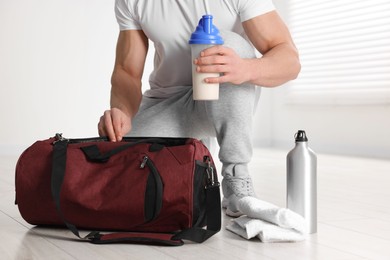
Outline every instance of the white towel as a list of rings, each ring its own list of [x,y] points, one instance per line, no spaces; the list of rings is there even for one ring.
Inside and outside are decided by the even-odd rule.
[[[246,216],[242,216],[232,220],[232,223],[227,226],[226,229],[244,238],[249,239],[253,238],[257,236],[261,241],[265,243],[276,242],[293,242],[302,241],[305,239],[305,235],[294,230],[290,229],[283,228],[262,220],[257,219],[253,219]]]
[[[244,214],[251,218],[257,219],[261,219],[272,223],[284,228],[294,229],[301,233],[307,233],[307,226],[304,218],[300,215],[288,209],[284,208],[280,208],[272,204],[258,199],[254,197],[246,196],[248,197],[244,197],[238,201],[238,209]]]
[[[305,239],[306,229],[305,221],[303,217],[296,213],[284,208],[280,208],[272,204],[253,197],[244,197],[238,201],[238,208],[242,213],[246,215],[232,220],[232,223],[227,226],[226,229],[235,233],[247,239],[250,239],[257,236],[262,242],[288,242],[301,241]]]

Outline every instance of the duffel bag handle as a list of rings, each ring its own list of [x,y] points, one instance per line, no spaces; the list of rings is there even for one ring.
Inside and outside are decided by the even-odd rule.
[[[162,233],[130,232],[115,232],[117,233],[103,234],[97,233],[90,237],[90,242],[96,244],[100,244],[123,243],[132,243],[153,244],[174,246],[180,246],[185,243],[180,239],[174,239],[175,234]]]
[[[52,173],[51,176],[51,186],[52,196],[54,200],[57,211],[67,227],[72,231],[72,233],[81,239],[97,244],[105,244],[121,242],[148,243],[167,245],[174,245],[178,246],[183,244],[182,238],[184,239],[200,243],[205,241],[213,235],[220,231],[221,225],[221,208],[219,182],[209,182],[206,188],[206,207],[207,229],[204,229],[195,227],[186,229],[174,234],[166,233],[121,232],[106,234],[102,234],[97,231],[90,232],[86,237],[81,237],[76,226],[66,221],[61,211],[60,196],[61,188],[65,174],[67,155],[67,140],[60,140],[53,145]]]
[[[101,163],[107,162],[110,158],[110,157],[115,155],[129,148],[139,144],[146,143],[152,143],[152,149],[156,149],[155,151],[164,147],[164,143],[163,139],[159,138],[144,138],[146,139],[141,139],[134,142],[128,143],[121,146],[119,146],[103,154],[100,151],[97,145],[93,145],[89,146],[81,147],[81,149],[89,160],[95,162],[103,162]]]

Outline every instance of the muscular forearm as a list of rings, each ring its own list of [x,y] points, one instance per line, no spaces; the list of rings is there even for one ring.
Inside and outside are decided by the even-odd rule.
[[[114,69],[111,80],[112,85],[111,94],[111,108],[115,108],[119,109],[132,119],[137,112],[140,105],[142,96],[141,85],[141,81],[146,57],[148,48],[148,40],[142,30],[128,30],[124,31],[121,31],[118,40],[116,54],[116,60]]]
[[[111,92],[111,98],[110,102],[111,108],[117,108],[123,111],[127,115],[131,118],[136,114],[139,108],[142,97],[141,84],[141,79],[139,78],[133,77],[125,71],[121,69],[115,69],[111,81],[112,85]]]
[[[298,53],[294,46],[288,43],[281,43],[270,50],[266,53],[260,58],[254,59],[250,59],[246,60],[247,67],[249,72],[249,81],[256,85],[267,87],[275,87],[287,82],[288,81],[296,78],[300,71],[301,66],[300,65]]]
[[[98,124],[99,136],[108,136],[111,141],[121,141],[123,136],[132,130],[132,119],[138,111],[142,98],[141,83],[142,75],[148,48],[148,40],[142,30],[125,30],[120,32],[117,44],[115,65],[111,80],[112,87],[110,103],[111,109],[105,111]]]

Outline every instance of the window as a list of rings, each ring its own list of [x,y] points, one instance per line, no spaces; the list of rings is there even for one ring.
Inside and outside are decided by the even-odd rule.
[[[302,0],[289,0],[289,27],[300,54],[302,69],[298,78],[289,84],[288,103],[297,104],[390,104],[390,0],[372,0],[368,1],[358,0],[316,0],[312,1]]]

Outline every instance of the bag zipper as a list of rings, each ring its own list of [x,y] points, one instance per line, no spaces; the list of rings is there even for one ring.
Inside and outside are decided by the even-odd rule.
[[[149,169],[158,175],[160,175],[157,169],[151,159],[146,155],[143,158],[142,163],[141,161],[140,168],[143,169],[144,169],[146,165],[147,165]]]
[[[55,140],[54,140],[52,144],[54,144],[61,141],[65,141],[69,143],[75,143],[94,142],[106,142],[110,141],[108,137],[104,136],[105,137],[99,137],[79,138],[67,138],[63,137],[62,133],[56,133],[54,137]],[[179,139],[177,138],[161,138],[155,137],[157,138],[147,137],[126,137],[126,136],[122,138],[122,141],[125,142],[135,141],[143,139],[160,139],[160,141],[164,141],[168,139]],[[183,143],[188,138],[181,138]],[[167,144],[165,145],[170,145],[168,144]]]
[[[52,144],[54,144],[61,141],[65,141],[69,143],[75,143],[94,142],[105,142],[109,141],[108,137],[99,137],[81,138],[66,138],[62,136],[62,133],[56,133],[54,139],[55,137],[55,139]],[[128,137],[123,137],[122,140],[126,142],[135,140],[138,138]]]
[[[56,133],[54,139],[55,137],[55,139],[52,144],[56,144],[58,142],[67,141],[65,142],[72,143],[76,143],[91,142],[108,141],[108,138],[106,137],[100,137],[82,138],[71,138],[73,139],[63,137],[62,134],[63,133]]]
[[[147,155],[145,155],[140,165],[140,168],[143,169],[147,166],[148,166],[151,175],[154,180],[155,186],[154,196],[151,201],[149,196],[149,200],[145,200],[145,212],[146,222],[149,222],[155,219],[159,214],[162,206],[163,186],[163,185],[160,174],[152,161]]]
[[[142,163],[141,161],[140,167],[141,169],[145,168],[145,166],[147,162],[149,159],[149,157],[145,155],[143,158]]]

